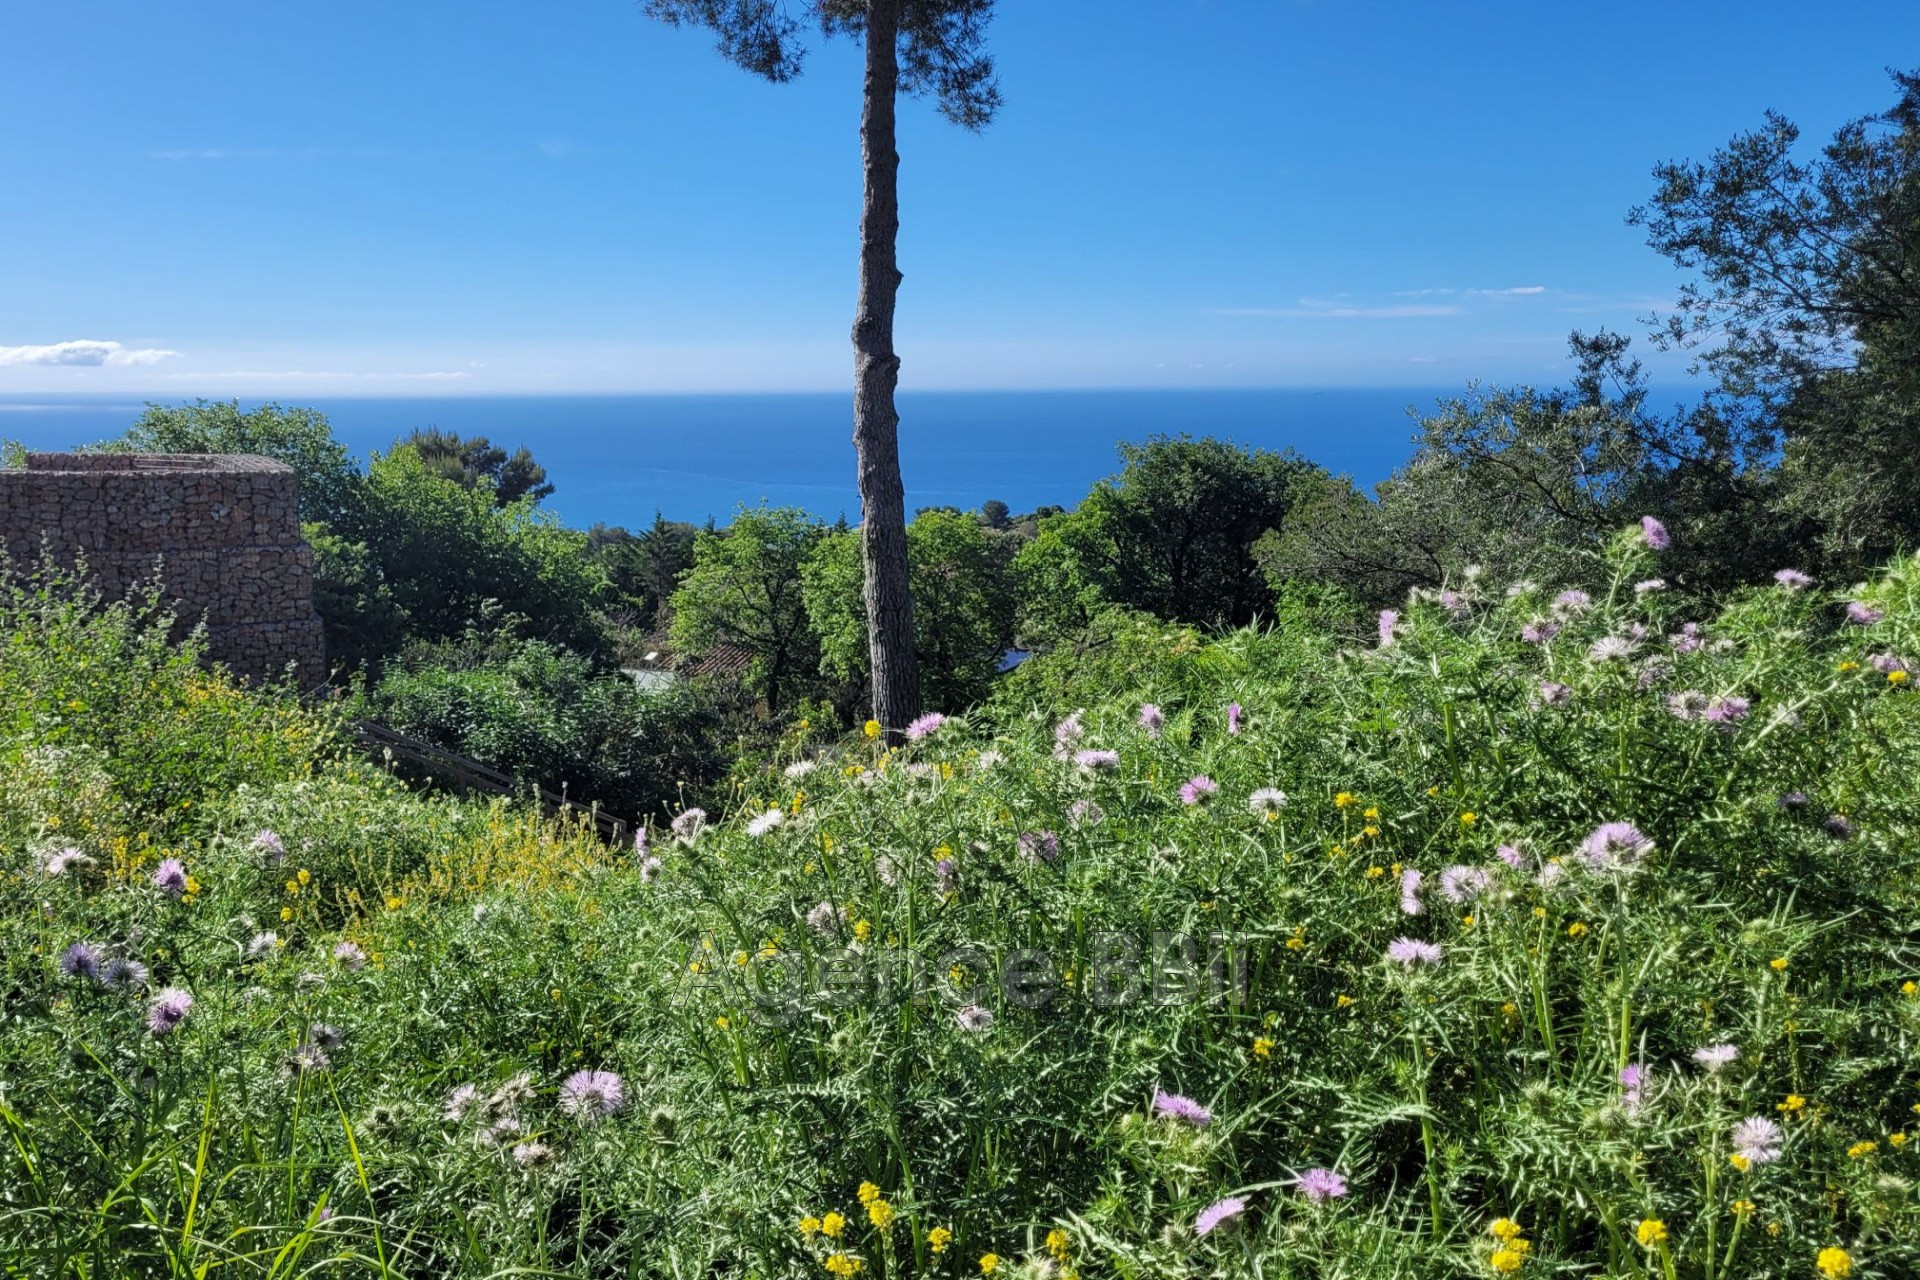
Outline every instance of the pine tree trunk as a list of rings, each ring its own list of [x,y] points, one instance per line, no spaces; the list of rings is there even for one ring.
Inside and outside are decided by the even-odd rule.
[[[894,399],[900,364],[893,347],[893,321],[900,276],[895,252],[898,229],[898,157],[896,144],[897,40],[900,0],[869,0],[866,33],[866,66],[861,134],[864,184],[858,305],[852,333],[855,352],[854,442],[863,513],[861,543],[873,689],[873,715],[896,743],[908,723],[919,714],[919,688],[906,548],[904,496],[898,456],[898,417]]]

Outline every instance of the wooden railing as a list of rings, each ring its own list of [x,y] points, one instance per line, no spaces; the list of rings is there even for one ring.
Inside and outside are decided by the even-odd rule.
[[[604,811],[595,803],[584,804],[503,772],[485,764],[370,721],[354,721],[354,731],[363,748],[390,768],[395,761],[402,761],[463,792],[536,800],[547,815],[577,814],[588,817],[604,839],[613,844],[623,843],[631,836],[631,823]]]

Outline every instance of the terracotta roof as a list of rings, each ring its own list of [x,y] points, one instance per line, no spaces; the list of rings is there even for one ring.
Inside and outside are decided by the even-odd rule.
[[[754,656],[749,650],[722,642],[696,658],[680,658],[674,668],[685,677],[744,674],[754,661]]]

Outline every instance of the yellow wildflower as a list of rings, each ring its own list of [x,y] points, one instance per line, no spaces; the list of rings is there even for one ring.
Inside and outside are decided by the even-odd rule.
[[[947,1228],[942,1226],[933,1228],[928,1234],[927,1239],[931,1252],[937,1255],[943,1253],[952,1241],[952,1232]]]
[[[1789,960],[1785,957],[1777,957],[1769,961],[1769,967],[1777,972],[1783,972],[1788,968]]]
[[[1370,825],[1363,828],[1362,835],[1368,837],[1378,837],[1381,833],[1381,829],[1376,825]]]
[[[1729,1156],[1729,1163],[1737,1170],[1742,1173],[1748,1173],[1752,1167],[1751,1161],[1748,1157],[1739,1153],[1734,1153]]]
[[[1653,1248],[1666,1242],[1668,1235],[1666,1226],[1662,1220],[1649,1218],[1641,1220],[1636,1230],[1636,1238],[1643,1247]]]
[[[1069,1251],[1070,1241],[1067,1234],[1063,1229],[1056,1227],[1049,1231],[1045,1239],[1045,1246],[1049,1253],[1055,1258],[1062,1261],[1066,1260]]]
[[[867,1207],[869,1220],[875,1228],[884,1230],[890,1226],[896,1216],[894,1208],[884,1199],[874,1199]]]
[[[1909,678],[1908,671],[1897,669],[1887,673],[1887,679],[1890,684],[1899,685],[1906,683]]]
[[[1861,1159],[1877,1150],[1877,1142],[1870,1140],[1863,1140],[1849,1147],[1846,1154],[1851,1159]]]
[[[1745,1199],[1737,1199],[1730,1207],[1732,1212],[1735,1216],[1743,1218],[1752,1214],[1756,1207],[1752,1201]]]
[[[1344,809],[1352,806],[1357,803],[1357,798],[1353,793],[1342,791],[1336,794],[1334,801],[1337,808]]]
[[[1509,1247],[1503,1247],[1494,1251],[1489,1259],[1489,1263],[1497,1273],[1509,1274],[1519,1271],[1526,1261],[1526,1253]]]
[[[1517,1017],[1519,1012],[1517,1004],[1513,1002],[1504,1002],[1501,1007],[1501,1013],[1506,1017],[1511,1019]]]
[[[863,734],[870,739],[877,739],[881,733],[881,726],[876,719],[868,719],[863,726]]]
[[[1369,821],[1375,821],[1379,819],[1380,815],[1380,810],[1376,807],[1370,806],[1363,811],[1362,817]]]
[[[1887,1139],[1888,1145],[1897,1149],[1904,1146],[1907,1140],[1907,1135],[1903,1132],[1896,1132],[1888,1135]]]
[[[873,931],[873,926],[870,921],[863,919],[856,922],[853,927],[853,931],[857,940],[864,942],[871,938]]]
[[[980,1270],[983,1275],[991,1275],[999,1269],[1001,1262],[999,1255],[989,1252],[981,1257],[979,1261]]]
[[[1589,927],[1584,923],[1576,921],[1568,926],[1567,933],[1569,937],[1576,938],[1580,937],[1589,932]]]
[[[1385,875],[1385,869],[1377,865],[1368,867],[1365,873],[1367,879],[1378,879]]]
[[[305,886],[309,884],[311,880],[311,874],[309,870],[303,868],[298,871],[295,878],[301,886]]]
[[[1916,984],[1913,980],[1908,980],[1902,984],[1901,991],[1904,996],[1911,998],[1920,993],[1920,984]]]
[[[283,922],[291,921],[294,913],[291,907],[283,907],[280,913],[280,917]]]
[[[1297,936],[1289,938],[1285,945],[1287,949],[1295,951],[1303,950],[1307,945],[1303,938]]]
[[[1460,814],[1460,822],[1466,826],[1471,826],[1478,822],[1478,814],[1472,811],[1467,811]]]
[[[385,907],[389,910],[397,910],[404,906],[404,898],[397,896],[389,895],[385,900]]]
[[[798,1224],[798,1230],[805,1237],[810,1237],[820,1232],[822,1225],[820,1219],[811,1215],[802,1218]]]
[[[1495,1220],[1488,1229],[1490,1234],[1503,1242],[1511,1240],[1523,1234],[1524,1228],[1518,1223],[1506,1217],[1502,1217]]]
[[[1466,929],[1471,929],[1475,923],[1475,917],[1469,914],[1462,917],[1462,927]]]
[[[723,1030],[730,1029],[732,1024],[730,1018],[726,1015],[720,1015],[715,1018],[715,1026]]]
[[[742,950],[737,950],[733,956],[733,963],[738,967],[743,967],[749,963],[750,957],[746,951]]]
[[[853,1276],[863,1269],[864,1263],[862,1259],[838,1252],[829,1255],[824,1264],[828,1272],[837,1276]]]
[[[1356,1003],[1356,999],[1349,995],[1343,993],[1336,996],[1336,1008],[1346,1008]]]
[[[1784,1100],[1776,1105],[1776,1109],[1783,1113],[1792,1114],[1800,1112],[1805,1108],[1806,1102],[1805,1098],[1796,1094],[1789,1094]]]
[[[875,1184],[869,1181],[863,1181],[857,1190],[857,1197],[862,1205],[869,1205],[881,1197],[881,1189]]]
[[[1253,1040],[1252,1051],[1256,1057],[1264,1059],[1270,1058],[1276,1043],[1272,1038],[1260,1037]]]
[[[1860,670],[1860,663],[1849,660],[1838,663],[1837,670],[1842,673],[1846,673]]]
[[[1837,1247],[1828,1247],[1821,1250],[1816,1258],[1816,1268],[1830,1280],[1838,1280],[1851,1274],[1853,1269],[1853,1258],[1845,1250]]]
[[[297,895],[300,887],[296,880],[290,879],[285,884],[285,892],[289,895]]]
[[[827,1236],[837,1238],[843,1233],[846,1223],[845,1217],[836,1211],[830,1211],[821,1220],[821,1232]]]

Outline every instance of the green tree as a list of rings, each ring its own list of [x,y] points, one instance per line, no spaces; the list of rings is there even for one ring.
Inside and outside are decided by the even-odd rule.
[[[431,469],[470,488],[483,484],[491,486],[496,504],[505,507],[523,498],[537,502],[556,491],[544,467],[536,462],[527,448],[517,448],[511,455],[484,436],[465,438],[456,433],[433,427],[416,429],[399,443],[414,450]]]
[[[1122,472],[1097,484],[1077,510],[1042,522],[1038,538],[1020,552],[1019,563],[1025,581],[1023,622],[1053,633],[1071,625],[1075,614],[1102,600],[1149,612],[1163,618],[1203,624],[1244,625],[1267,610],[1271,599],[1252,550],[1266,531],[1281,526],[1301,479],[1319,474],[1319,469],[1289,452],[1246,450],[1224,440],[1183,436],[1155,436],[1144,444],[1121,444]]]
[[[317,410],[268,404],[243,413],[237,401],[215,402],[203,400],[172,407],[151,403],[124,436],[102,447],[108,450],[147,453],[256,454],[286,463],[298,473],[302,518],[340,528],[357,514],[362,476],[346,449],[334,438],[327,418]]]
[[[802,509],[742,506],[726,531],[701,531],[693,542],[693,562],[672,598],[671,644],[683,654],[702,655],[724,643],[753,655],[749,683],[771,711],[777,711],[805,692],[803,686],[820,668],[819,644],[809,624],[801,586],[802,568],[826,531],[820,522]]]
[[[1755,401],[1778,433],[1781,464],[1773,506],[1798,541],[1809,566],[1848,575],[1920,539],[1920,471],[1911,464],[1920,447],[1920,74],[1895,72],[1896,101],[1890,109],[1843,125],[1816,158],[1796,159],[1799,129],[1771,111],[1760,129],[1740,136],[1703,162],[1670,162],[1654,169],[1659,186],[1651,202],[1630,212],[1629,221],[1646,229],[1649,245],[1698,277],[1683,285],[1677,310],[1656,331],[1664,345],[1691,351],[1731,397]]]
[[[826,36],[845,35],[864,40],[865,60],[861,130],[864,185],[858,299],[852,335],[855,354],[854,439],[862,514],[860,531],[875,717],[897,741],[901,730],[919,711],[919,690],[895,399],[900,363],[893,346],[894,312],[901,278],[896,251],[899,222],[896,98],[900,92],[933,95],[946,119],[972,130],[985,127],[1001,103],[992,62],[982,48],[994,0],[816,0],[809,6]],[[645,12],[671,24],[699,25],[715,31],[722,57],[775,83],[791,80],[801,72],[804,26],[780,0],[645,0]]]
[[[477,618],[504,615],[518,633],[594,651],[602,642],[591,613],[606,580],[587,552],[586,534],[567,529],[525,500],[500,509],[487,488],[469,488],[432,469],[413,449],[401,447],[375,458],[367,474],[363,515],[346,534],[378,568],[375,580],[404,620],[408,638],[446,638],[462,634]]]
[[[1014,599],[1008,566],[978,520],[952,511],[928,510],[918,514],[907,530],[911,583],[916,600],[916,645],[923,705],[959,712],[983,697],[1012,638]],[[847,682],[863,682],[869,674],[858,536],[849,531],[830,534],[820,541],[803,568],[803,591],[808,618],[820,642],[822,672]]]

